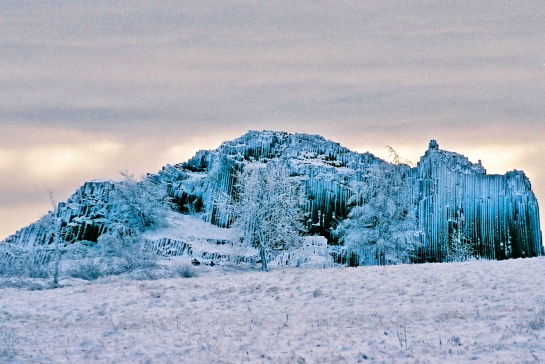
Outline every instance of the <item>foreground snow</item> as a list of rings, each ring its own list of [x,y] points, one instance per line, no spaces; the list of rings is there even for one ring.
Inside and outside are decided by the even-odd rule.
[[[240,363],[384,362],[389,363],[465,362],[506,363],[545,362],[545,258],[498,261],[377,267],[310,269],[278,269],[268,273],[252,271],[228,271],[225,266],[198,267],[199,277],[168,279],[154,281],[100,280],[93,283],[65,282],[73,285],[58,289],[36,291],[8,288],[0,289],[0,362],[56,362]]]

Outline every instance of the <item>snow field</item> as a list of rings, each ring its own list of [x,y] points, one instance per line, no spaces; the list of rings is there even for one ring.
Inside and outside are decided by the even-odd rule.
[[[313,269],[279,268],[267,273],[252,271],[231,271],[225,267],[196,267],[199,277],[139,281],[108,277],[90,283],[77,280],[66,281],[63,288],[38,291],[9,288],[0,289],[0,362],[23,363],[182,363],[432,363],[545,363],[545,257],[505,261],[476,261],[461,263],[386,266],[372,267]]]

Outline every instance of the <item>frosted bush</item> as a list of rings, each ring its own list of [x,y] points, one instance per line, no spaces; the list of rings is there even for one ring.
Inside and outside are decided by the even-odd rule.
[[[89,248],[85,258],[72,260],[66,274],[72,277],[88,280],[94,280],[100,277],[111,275],[116,275],[133,271],[138,269],[143,270],[150,270],[157,267],[158,256],[149,245],[149,242],[137,234],[131,235],[126,229],[121,229],[114,233],[102,235],[95,247]]]
[[[180,265],[176,265],[173,269],[175,274],[180,277],[185,278],[190,278],[197,277],[198,275],[196,270],[191,265],[187,264],[178,264]]]
[[[99,260],[91,258],[87,258],[79,261],[74,261],[70,268],[68,270],[68,275],[74,278],[78,278],[90,281],[95,280],[107,273],[103,264]]]
[[[103,262],[107,261],[121,273],[125,271],[130,271],[139,268],[153,268],[157,266],[158,256],[149,245],[148,241],[144,239],[139,235],[133,235],[124,231],[118,231],[117,233],[104,235],[99,238],[98,246],[99,252]]]

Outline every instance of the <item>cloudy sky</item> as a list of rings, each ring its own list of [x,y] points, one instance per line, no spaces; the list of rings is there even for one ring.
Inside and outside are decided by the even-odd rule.
[[[441,148],[456,151],[482,163],[492,174],[520,168],[528,174],[541,204],[545,206],[545,8],[542,0],[528,1],[436,0],[370,1],[164,1],[41,1],[1,0],[0,5],[0,240],[37,219],[50,208],[48,190],[59,200],[64,200],[86,180],[119,177],[119,172],[126,169],[136,174],[157,171],[164,164],[184,161],[198,150],[213,148],[250,130],[270,129],[320,134],[353,150],[387,156],[385,145],[391,145],[402,155],[417,162],[431,138],[437,139]]]

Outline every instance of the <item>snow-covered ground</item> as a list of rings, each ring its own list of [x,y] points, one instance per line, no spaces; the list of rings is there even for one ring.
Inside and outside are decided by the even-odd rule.
[[[199,277],[140,281],[108,277],[91,283],[71,280],[63,288],[37,291],[12,288],[0,288],[0,362],[27,363],[74,363],[78,362],[137,363],[334,363],[338,362],[407,363],[545,363],[545,257],[505,261],[478,261],[462,263],[412,265],[377,267],[313,269],[279,268],[267,273],[231,268],[224,265],[196,267]]]

